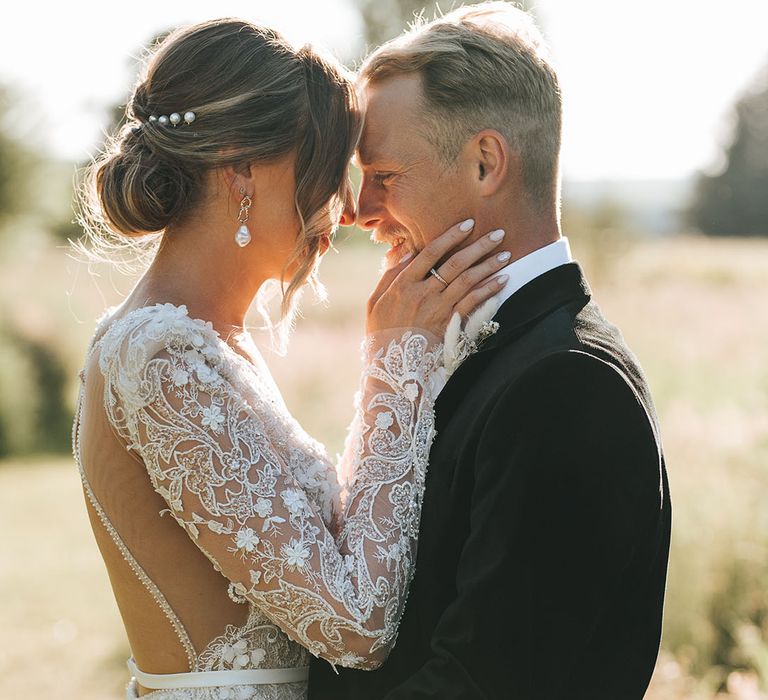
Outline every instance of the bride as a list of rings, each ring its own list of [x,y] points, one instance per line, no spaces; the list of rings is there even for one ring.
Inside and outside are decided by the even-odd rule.
[[[152,263],[126,300],[102,317],[87,353],[74,429],[74,446],[94,533],[105,563],[132,650],[127,696],[167,700],[221,698],[305,698],[309,652],[336,664],[370,670],[381,664],[394,644],[413,569],[428,452],[434,434],[432,404],[445,373],[440,342],[451,315],[465,316],[499,289],[500,281],[491,277],[504,264],[486,256],[498,243],[486,237],[451,256],[472,229],[471,219],[452,228],[417,255],[388,252],[389,264],[367,304],[364,368],[345,453],[336,468],[290,415],[244,323],[246,312],[271,279],[281,283],[283,327],[290,321],[298,290],[316,282],[316,268],[336,224],[352,225],[355,215],[346,172],[361,123],[352,85],[340,67],[307,47],[295,51],[274,31],[227,18],[175,31],[158,46],[127,105],[127,124],[92,168],[86,198],[89,238],[97,248],[157,244]]]

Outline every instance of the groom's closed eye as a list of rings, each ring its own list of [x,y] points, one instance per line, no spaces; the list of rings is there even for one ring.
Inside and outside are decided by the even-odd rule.
[[[374,182],[382,186],[386,186],[392,183],[393,179],[396,177],[396,173],[390,172],[386,172],[378,171],[374,173],[373,178]]]

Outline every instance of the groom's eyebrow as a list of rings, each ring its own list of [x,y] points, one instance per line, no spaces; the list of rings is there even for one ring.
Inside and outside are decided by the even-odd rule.
[[[396,161],[391,157],[387,157],[382,154],[371,149],[367,149],[359,146],[352,159],[354,164],[361,169],[370,167],[375,164],[381,164],[394,165]]]
[[[360,141],[356,150],[355,157],[359,168],[368,167],[375,163],[382,161],[386,161],[390,160],[381,152],[380,148],[381,144],[371,144],[370,138],[365,141]],[[378,151],[376,146],[379,146]]]
[[[361,144],[356,151],[353,157],[353,162],[359,167],[365,167],[369,165],[376,160],[371,152],[363,146]]]

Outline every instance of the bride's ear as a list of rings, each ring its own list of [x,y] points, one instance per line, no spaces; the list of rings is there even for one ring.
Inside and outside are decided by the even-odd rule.
[[[509,174],[510,166],[514,166],[516,159],[503,135],[496,130],[486,129],[476,134],[469,144],[470,150],[469,159],[473,169],[473,180],[480,196],[491,196],[499,190]]]
[[[239,201],[246,194],[253,197],[255,189],[255,177],[254,166],[250,163],[227,166],[221,169],[221,173],[222,177],[233,197]]]

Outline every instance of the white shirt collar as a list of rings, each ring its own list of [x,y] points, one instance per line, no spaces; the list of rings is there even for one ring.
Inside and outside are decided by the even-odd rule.
[[[572,262],[572,258],[569,243],[567,237],[561,237],[560,239],[526,255],[497,272],[495,276],[506,274],[509,278],[505,286],[496,296],[499,307],[515,293],[524,286],[541,275],[559,266]]]

